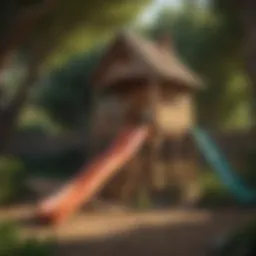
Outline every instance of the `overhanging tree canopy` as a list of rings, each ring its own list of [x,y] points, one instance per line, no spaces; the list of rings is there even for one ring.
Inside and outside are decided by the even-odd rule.
[[[105,35],[112,29],[128,22],[137,13],[147,0],[107,0],[95,0],[91,1],[77,0],[72,1],[66,0],[48,0],[28,1],[8,0],[1,3],[5,8],[3,12],[8,11],[8,15],[1,17],[7,21],[6,25],[1,31],[2,38],[0,45],[0,68],[6,59],[12,52],[22,51],[27,57],[24,63],[27,67],[27,73],[26,77],[21,83],[14,97],[8,106],[1,110],[0,121],[0,135],[1,147],[4,148],[16,123],[18,115],[27,98],[28,93],[30,88],[38,78],[42,64],[48,61],[53,56],[60,56],[62,52],[65,58],[78,49],[77,53],[82,50],[84,46],[89,46],[82,42],[82,38],[91,37],[93,41],[100,35]]]

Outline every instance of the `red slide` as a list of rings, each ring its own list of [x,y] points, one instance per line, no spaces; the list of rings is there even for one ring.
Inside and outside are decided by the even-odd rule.
[[[138,151],[148,136],[148,127],[144,126],[139,127],[134,127],[126,128],[115,140],[112,146],[103,154],[97,158],[90,164],[81,168],[80,174],[74,179],[66,185],[57,194],[50,197],[39,204],[38,213],[39,219],[52,224],[58,224],[64,221],[82,205],[90,200],[106,183],[109,179],[113,175]]]

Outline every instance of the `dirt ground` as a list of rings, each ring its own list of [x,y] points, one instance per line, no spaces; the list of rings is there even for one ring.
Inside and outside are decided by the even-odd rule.
[[[254,216],[255,217],[256,210],[229,209],[225,209],[213,211],[207,210],[193,210],[175,209],[146,212],[103,212],[82,212],[61,226],[55,229],[33,225],[25,220],[30,218],[33,213],[33,207],[29,205],[24,205],[0,209],[0,220],[17,220],[21,221],[22,231],[24,236],[36,236],[41,237],[54,236],[57,242],[56,255],[67,256],[81,256],[85,255],[96,256],[115,256],[119,255],[128,256],[134,255],[183,256],[200,256],[211,255],[213,242],[221,238],[221,236],[244,223]]]

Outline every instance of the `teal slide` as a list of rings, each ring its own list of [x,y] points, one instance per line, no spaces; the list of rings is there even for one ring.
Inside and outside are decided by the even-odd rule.
[[[249,187],[243,182],[239,176],[232,168],[222,152],[204,129],[197,127],[193,129],[192,134],[197,145],[204,156],[206,160],[213,168],[217,173],[222,181],[239,200],[244,203],[256,203],[256,191]]]

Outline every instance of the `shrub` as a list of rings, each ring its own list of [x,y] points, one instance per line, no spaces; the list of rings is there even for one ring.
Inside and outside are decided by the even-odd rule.
[[[10,223],[0,223],[0,255],[8,256],[15,255],[17,248],[19,240],[19,238],[17,230],[14,224]]]
[[[3,256],[49,256],[53,255],[53,247],[51,242],[45,241],[40,241],[34,238],[25,240],[21,238],[17,225],[13,223],[0,223],[0,255]]]
[[[80,149],[71,149],[67,150],[53,154],[48,154],[26,155],[22,155],[21,157],[24,163],[25,163],[26,169],[33,172],[33,175],[36,175],[48,177],[55,177],[66,178],[71,176],[75,174],[80,167],[85,161],[85,157],[83,153]]]
[[[0,204],[7,203],[14,199],[19,195],[22,190],[24,185],[23,181],[25,177],[25,170],[24,166],[22,162],[15,158],[9,157],[1,157],[0,160]]]
[[[200,202],[199,201],[200,206],[213,207],[223,206],[226,205],[235,203],[231,195],[226,187],[221,182],[218,178],[214,171],[209,170],[205,170],[207,171],[202,172],[200,179],[200,183],[202,191],[202,196]]]
[[[29,239],[25,241],[21,242],[21,247],[20,245],[18,255],[21,256],[49,256],[53,255],[53,245],[51,242],[47,241],[40,241],[34,238],[35,239]]]

